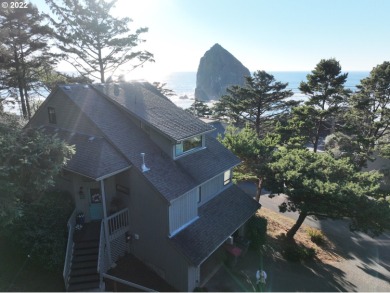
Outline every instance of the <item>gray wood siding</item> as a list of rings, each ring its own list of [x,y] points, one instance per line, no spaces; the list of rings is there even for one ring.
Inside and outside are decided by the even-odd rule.
[[[198,206],[200,206],[204,204],[210,200],[216,195],[223,189],[225,188],[224,184],[224,173],[221,174],[206,182],[200,186],[201,190],[201,201]]]
[[[139,240],[133,239],[129,242],[130,250],[133,254],[152,268],[169,283],[180,291],[187,291],[188,277],[188,264],[184,257],[172,246],[168,237],[168,209],[168,203],[155,191],[144,177],[137,171],[133,167],[130,170],[130,184],[131,190],[129,198],[130,222],[131,220],[130,233],[139,235]]]
[[[197,212],[198,206],[197,202],[198,196],[198,188],[196,188],[186,193],[171,203],[171,205],[169,208],[169,230],[171,235],[177,230],[184,225],[188,223],[197,217]]]
[[[100,136],[101,134],[95,126],[80,110],[68,97],[60,92],[56,92],[58,93],[52,96],[41,106],[30,122],[31,127],[37,127],[43,125],[48,125],[86,134]],[[49,107],[55,108],[56,120],[56,124],[49,123],[48,112]]]
[[[166,137],[165,137],[156,131],[151,128],[150,127],[148,133],[151,139],[158,145],[161,150],[171,158],[173,157],[173,145],[174,145],[172,141]]]

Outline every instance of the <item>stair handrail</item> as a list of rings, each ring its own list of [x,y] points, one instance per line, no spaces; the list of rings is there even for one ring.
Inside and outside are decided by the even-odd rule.
[[[103,274],[106,273],[105,259],[106,247],[104,224],[103,219],[101,222],[100,232],[99,247],[98,260],[97,267],[97,271],[99,274],[99,287],[102,288],[103,282]]]
[[[74,228],[76,224],[76,216],[77,212],[75,208],[69,219],[67,223],[68,234],[68,238],[66,252],[64,266],[63,272],[63,276],[65,284],[65,288],[67,289],[69,285],[68,281],[69,279],[70,269],[71,265],[72,255],[74,244],[73,240]]]
[[[109,231],[109,236],[110,240],[112,240],[117,237],[123,234],[128,230],[129,226],[130,217],[129,216],[129,208],[125,208],[107,217],[108,227]]]

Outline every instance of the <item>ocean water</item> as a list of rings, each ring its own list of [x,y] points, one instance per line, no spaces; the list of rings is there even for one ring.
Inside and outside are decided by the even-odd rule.
[[[173,90],[177,96],[169,97],[176,105],[186,109],[194,102],[194,94],[196,86],[196,72],[173,72],[163,77],[160,82],[166,83],[166,88]],[[273,72],[267,72],[273,75],[278,82],[288,83],[287,89],[291,89],[294,94],[293,99],[301,100],[307,97],[299,92],[298,88],[301,81],[306,81],[306,77],[310,72],[297,71],[293,72],[289,71],[277,71]],[[366,78],[369,74],[369,72],[358,71],[348,72],[348,78],[345,87],[351,89],[352,91],[356,90],[356,85],[359,84],[361,79]],[[183,96],[187,96],[189,99],[182,99]],[[213,101],[208,103],[213,105]]]

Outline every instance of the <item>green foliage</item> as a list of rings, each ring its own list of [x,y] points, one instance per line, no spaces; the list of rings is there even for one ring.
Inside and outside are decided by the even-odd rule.
[[[196,100],[195,100],[193,104],[188,108],[187,107],[186,111],[192,114],[197,117],[201,117],[210,116],[212,113],[211,109],[208,107],[209,106],[202,101]]]
[[[290,243],[285,246],[285,247],[282,253],[282,254],[286,260],[294,262],[306,261],[307,260],[313,259],[316,253],[316,251],[312,248],[307,248],[303,246],[298,245],[294,243]]]
[[[310,237],[311,241],[317,244],[318,245],[323,245],[325,242],[325,238],[324,234],[320,231],[316,229],[308,229],[308,231],[307,232]]]
[[[255,215],[247,222],[246,227],[246,237],[251,241],[250,244],[250,248],[255,250],[259,250],[265,243],[266,241],[267,223],[267,219],[262,217],[257,216]]]
[[[295,118],[291,127],[302,131],[302,135],[308,137],[313,144],[314,152],[316,152],[318,147],[319,138],[329,131],[335,129],[337,124],[337,116],[340,111],[340,107],[345,103],[350,91],[345,89],[344,85],[347,79],[348,74],[342,74],[339,62],[334,59],[322,59],[311,73],[307,75],[307,82],[301,82],[299,88],[301,92],[310,97],[305,103],[305,107],[295,111]]]
[[[368,77],[362,80],[358,86],[358,91],[349,98],[349,109],[345,116],[346,118],[346,125],[344,132],[352,138],[358,146],[358,150],[349,151],[348,149],[344,150],[354,156],[358,167],[363,168],[368,160],[373,160],[372,155],[375,150],[379,151],[379,154],[385,157],[390,154],[389,140],[390,134],[390,62],[385,62],[373,68]]]
[[[53,66],[55,62],[53,59],[53,54],[49,52],[50,47],[48,41],[52,33],[50,29],[47,25],[43,24],[45,17],[39,13],[36,7],[30,3],[25,8],[21,9],[6,8],[0,9],[0,38],[1,50],[0,75],[0,83],[2,87],[7,93],[10,98],[15,101],[20,100],[23,118],[31,118],[30,99],[30,94],[39,86],[36,71],[36,69],[42,66]]]
[[[104,83],[106,79],[107,72],[112,76],[118,68],[132,61],[138,60],[128,68],[131,70],[143,64],[148,61],[154,61],[153,56],[150,52],[134,49],[141,43],[145,41],[139,37],[144,33],[148,32],[148,28],[139,28],[134,33],[130,33],[129,25],[132,20],[127,17],[119,19],[113,17],[110,13],[116,1],[82,0],[64,0],[60,1],[54,0],[45,0],[56,17],[51,19],[55,29],[55,36],[58,41],[58,47],[65,53],[64,57],[81,75],[97,79]]]
[[[256,199],[259,200],[263,182],[268,172],[268,164],[272,158],[272,152],[274,151],[275,147],[279,140],[279,136],[270,134],[265,136],[261,139],[258,136],[254,129],[250,128],[248,124],[247,124],[244,129],[240,130],[232,126],[227,127],[224,138],[219,138],[223,145],[226,147],[239,157],[242,162],[239,166],[235,168],[234,176],[236,181],[257,181],[257,192]]]
[[[216,103],[214,110],[219,117],[226,116],[233,124],[240,125],[244,125],[244,123],[248,123],[255,129],[257,134],[262,136],[276,118],[289,110],[291,106],[297,103],[293,101],[287,101],[285,100],[293,95],[292,90],[285,90],[288,84],[279,82],[275,80],[274,76],[263,71],[256,71],[252,76],[246,77],[245,87],[233,86],[227,89],[227,95],[221,97],[220,101]]]
[[[175,94],[175,92],[171,89],[165,87],[166,85],[166,83],[154,82],[153,81],[153,86],[163,95],[167,97],[174,96]]]
[[[32,260],[44,267],[51,270],[61,270],[65,256],[67,240],[67,221],[74,208],[70,194],[60,192],[46,192],[38,200],[30,204],[22,204],[22,215],[13,224],[6,226],[6,232],[12,240],[24,250],[26,255],[29,254]]]
[[[376,200],[380,191],[380,181],[382,176],[378,171],[364,172],[357,172],[355,166],[346,158],[336,159],[328,153],[316,153],[303,149],[287,149],[282,147],[274,153],[275,161],[269,164],[272,175],[268,177],[268,186],[273,193],[282,193],[287,195],[287,201],[280,206],[280,211],[299,211],[305,217],[309,215],[320,217],[338,218],[349,217],[352,223],[351,229],[365,231],[377,236],[390,226],[390,208],[388,202],[380,202]],[[292,238],[302,222],[287,233]]]
[[[54,178],[59,172],[74,152],[72,147],[66,145],[63,141],[56,137],[52,137],[45,135],[42,131],[30,129],[23,130],[20,124],[12,115],[0,114],[0,167],[0,224],[11,221],[20,214],[22,204],[32,202],[40,196],[47,189],[54,184]]]

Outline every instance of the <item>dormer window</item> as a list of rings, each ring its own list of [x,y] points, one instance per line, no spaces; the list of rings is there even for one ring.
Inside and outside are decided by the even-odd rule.
[[[200,135],[181,141],[180,143],[176,144],[175,151],[175,155],[176,157],[201,147],[203,146],[203,142],[202,135]]]
[[[54,124],[56,124],[56,115],[55,108],[51,107],[48,107],[48,113],[49,123]]]

